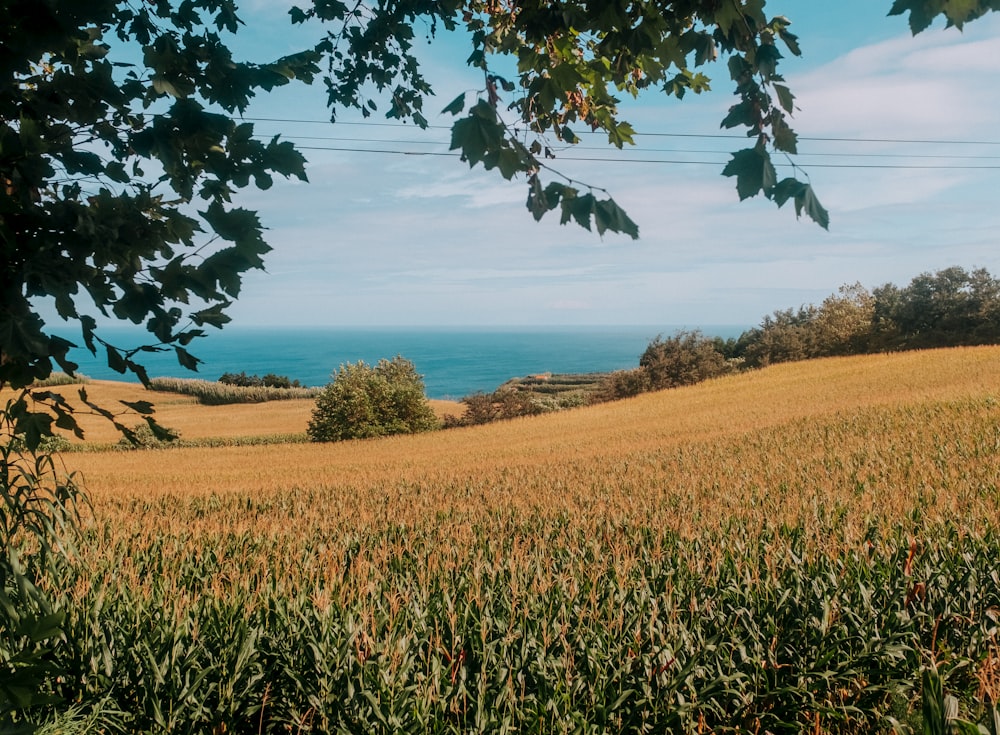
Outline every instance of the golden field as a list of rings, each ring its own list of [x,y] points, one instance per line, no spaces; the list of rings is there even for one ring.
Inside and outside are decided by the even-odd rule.
[[[281,489],[394,483],[445,477],[453,482],[506,470],[530,473],[571,472],[593,480],[633,458],[682,454],[685,450],[725,448],[740,454],[767,435],[781,433],[791,438],[807,428],[861,420],[865,415],[903,416],[951,403],[1000,396],[1000,348],[984,347],[830,359],[782,365],[685,388],[644,395],[634,399],[491,425],[420,435],[333,444],[274,445],[66,455],[68,466],[83,473],[94,499],[167,493],[186,495],[233,492],[272,493]],[[312,406],[311,400],[228,406],[198,406],[189,397],[145,392],[128,385],[96,382],[86,387],[92,399],[102,405],[121,398],[153,400],[160,424],[178,430],[183,438],[246,436],[302,432]],[[95,417],[86,423],[88,441],[109,441],[116,436],[105,420]],[[792,443],[770,460],[771,470],[800,454]],[[854,437],[859,442],[906,441],[872,430]],[[460,406],[439,401],[437,410],[457,412]],[[802,436],[811,453],[823,448]],[[712,473],[716,468],[706,464],[701,470]],[[665,473],[661,481],[678,480]]]
[[[92,403],[119,415],[118,421],[130,427],[142,422],[142,417],[121,406],[121,402],[149,401],[155,405],[157,419],[160,424],[176,431],[185,439],[212,437],[251,437],[255,436],[304,433],[315,403],[314,399],[305,399],[213,406],[199,404],[195,396],[144,389],[140,384],[90,379],[83,387]],[[62,395],[73,406],[78,422],[85,434],[85,441],[98,444],[115,442],[122,437],[107,419],[90,411],[78,397],[79,385],[64,385],[45,389]],[[460,415],[464,409],[463,405],[453,401],[430,400],[431,406],[440,419],[449,414]],[[74,441],[79,441],[75,437],[67,436]]]
[[[958,517],[997,522],[1000,470],[1000,349],[989,347],[832,359],[785,365],[613,403],[486,426],[339,444],[298,444],[66,454],[63,461],[84,480],[98,518],[106,519],[117,533],[134,539],[172,533],[197,546],[208,535],[252,532],[274,540],[269,553],[297,566],[296,550],[303,535],[325,539],[331,566],[316,564],[306,576],[338,574],[341,551],[354,534],[397,526],[433,527],[435,535],[458,546],[476,524],[564,517],[569,527],[593,533],[618,524],[638,524],[691,537],[739,521],[748,531],[801,524],[819,536],[826,532],[825,512],[838,512],[841,543],[854,543],[870,523],[895,524],[908,517],[918,499],[935,518]],[[187,436],[288,431],[293,408],[276,403],[252,406],[201,407],[158,403],[160,421]],[[373,558],[389,552],[371,549]]]

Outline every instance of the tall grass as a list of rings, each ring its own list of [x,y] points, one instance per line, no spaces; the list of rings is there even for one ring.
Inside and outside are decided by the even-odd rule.
[[[71,375],[61,372],[55,371],[48,378],[36,380],[32,383],[32,387],[42,388],[43,387],[52,387],[85,384],[90,382],[90,378],[82,374]]]

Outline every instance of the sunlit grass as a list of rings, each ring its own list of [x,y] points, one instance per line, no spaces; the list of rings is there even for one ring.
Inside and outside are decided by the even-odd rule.
[[[142,423],[142,417],[128,410],[121,402],[149,401],[154,404],[156,420],[163,426],[175,430],[185,439],[248,437],[304,433],[315,404],[314,399],[300,399],[216,406],[202,406],[194,396],[168,392],[146,390],[140,384],[111,381],[90,380],[84,385],[66,385],[46,389],[64,396],[75,409],[75,416],[85,434],[84,442],[98,444],[113,444],[122,437],[107,419],[92,412],[79,398],[79,388],[84,388],[90,401],[100,407],[120,414],[119,421],[129,427]],[[440,418],[447,414],[460,414],[463,407],[456,402],[433,400],[430,404]],[[67,434],[74,442],[80,441]]]

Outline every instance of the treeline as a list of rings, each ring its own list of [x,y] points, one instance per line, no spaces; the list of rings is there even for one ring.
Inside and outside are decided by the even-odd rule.
[[[1000,343],[1000,282],[983,268],[971,271],[955,266],[933,273],[922,273],[903,288],[888,283],[870,291],[858,284],[843,287],[818,305],[778,311],[764,319],[759,327],[721,345],[723,354],[728,358],[743,358],[749,367],[759,367],[774,363],[819,357],[956,346]]]
[[[240,387],[247,387],[254,388],[265,387],[285,389],[299,388],[303,387],[299,380],[292,380],[286,376],[269,373],[262,377],[255,374],[249,376],[245,371],[238,373],[225,373],[218,379],[218,383]]]
[[[696,383],[735,371],[812,358],[943,347],[1000,344],[1000,283],[983,267],[970,272],[956,265],[934,273],[922,273],[903,288],[890,283],[869,291],[859,283],[843,286],[820,304],[775,311],[763,319],[760,325],[728,340],[710,338],[697,331],[681,331],[668,338],[656,337],[641,357],[638,369],[613,372],[594,396],[595,401],[615,400],[648,391]]]

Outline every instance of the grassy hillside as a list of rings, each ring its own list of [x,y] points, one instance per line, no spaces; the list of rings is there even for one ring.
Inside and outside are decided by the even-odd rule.
[[[110,693],[131,727],[185,731],[644,732],[679,731],[863,732],[920,726],[920,672],[933,661],[946,675],[946,690],[959,698],[962,715],[977,720],[1000,695],[1000,348],[969,348],[789,364],[635,399],[487,426],[364,442],[65,455],[66,464],[85,478],[94,503],[81,551],[89,567],[72,585],[78,624],[94,643],[78,655],[82,691]],[[210,409],[190,407],[193,428]]]
[[[145,390],[140,384],[110,381],[90,380],[84,386],[90,400],[103,408],[125,410],[120,401],[149,401],[155,405],[157,420],[164,426],[175,430],[186,440],[304,434],[315,403],[314,398],[212,406],[201,405],[194,396],[170,392]],[[103,444],[116,442],[121,436],[106,419],[89,413],[78,397],[79,385],[66,385],[47,389],[62,394],[78,412],[78,420],[85,433],[85,442]],[[453,401],[431,400],[431,406],[439,417],[449,414],[461,414],[463,406]],[[120,419],[127,427],[142,422],[142,417],[125,412]]]
[[[164,493],[272,492],[291,487],[315,488],[347,483],[352,485],[391,484],[420,477],[445,479],[451,484],[516,467],[545,478],[559,467],[577,474],[585,485],[609,473],[627,457],[660,456],[679,447],[727,447],[742,445],[750,437],[767,437],[779,431],[787,448],[781,455],[799,455],[796,431],[806,423],[864,422],[872,411],[905,414],[909,408],[1000,395],[1000,348],[962,348],[947,350],[821,360],[782,365],[689,387],[641,396],[634,399],[497,424],[438,433],[339,444],[178,450],[109,457],[104,455],[66,457],[71,466],[84,472],[94,497],[148,496]],[[289,402],[248,406],[207,407],[168,394],[156,402],[162,423],[181,430],[183,436],[220,436],[258,433],[263,426],[291,432],[308,413],[305,407],[293,406],[299,413],[285,418]],[[701,471],[712,475],[717,468],[707,464]],[[825,450],[835,454],[840,447],[830,445]],[[867,440],[871,432],[861,431],[859,438]]]

